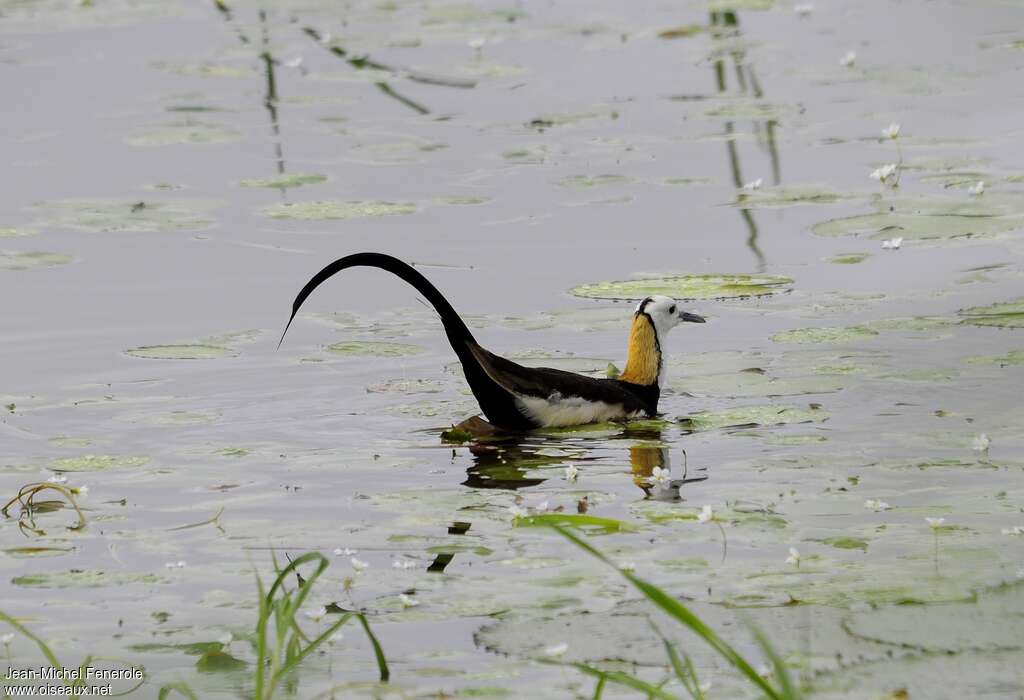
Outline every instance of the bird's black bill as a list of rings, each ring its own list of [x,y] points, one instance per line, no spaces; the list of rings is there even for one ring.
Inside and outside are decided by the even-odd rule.
[[[707,321],[702,317],[693,313],[685,312],[681,312],[679,315],[680,320],[684,322],[704,323]]]

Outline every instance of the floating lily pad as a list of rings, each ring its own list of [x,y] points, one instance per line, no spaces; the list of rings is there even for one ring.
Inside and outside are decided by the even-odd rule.
[[[238,659],[223,651],[217,650],[212,650],[203,653],[196,663],[196,667],[199,672],[209,673],[237,671],[246,668],[247,664],[245,661]]]
[[[168,359],[185,360],[212,359],[237,356],[238,352],[232,349],[220,346],[203,344],[180,344],[178,345],[167,345],[143,346],[126,350],[125,353],[134,357],[150,359]]]
[[[660,294],[683,300],[737,298],[769,295],[791,290],[793,278],[774,276],[700,274],[671,277],[605,282],[578,286],[570,290],[574,295],[587,298],[619,300],[639,300],[652,295]]]
[[[781,207],[805,204],[830,204],[852,197],[822,186],[806,185],[804,186],[768,187],[752,190],[743,190],[737,195],[736,205],[745,208],[772,207]]]
[[[774,334],[771,338],[773,342],[786,343],[813,344],[828,343],[844,343],[865,340],[879,334],[878,332],[864,326],[849,326],[847,327],[826,327],[795,329]]]
[[[437,198],[433,200],[439,204],[460,206],[469,205],[478,205],[487,203],[491,201],[489,197],[457,196],[447,196]]]
[[[829,262],[833,264],[841,264],[845,265],[858,264],[863,262],[871,256],[869,253],[848,253],[835,256],[829,259]]]
[[[1019,298],[1011,301],[993,304],[985,307],[976,307],[962,310],[958,312],[964,323],[981,326],[989,326],[1005,328],[1019,328],[1024,327],[1024,298]]]
[[[292,188],[313,184],[318,184],[324,182],[328,179],[326,175],[294,173],[268,179],[243,179],[238,183],[244,187],[279,188],[279,189]]]
[[[190,121],[177,122],[134,133],[124,138],[126,144],[139,147],[152,147],[185,144],[227,143],[241,140],[245,134],[237,130],[216,124]]]
[[[344,219],[413,214],[416,210],[416,205],[412,203],[396,203],[381,201],[310,201],[278,204],[264,209],[261,213],[272,218],[283,219],[317,220]]]
[[[634,180],[628,176],[611,174],[604,174],[593,176],[579,175],[563,177],[558,183],[562,187],[581,188],[589,188],[616,185],[629,184]]]
[[[207,229],[215,222],[200,213],[213,207],[212,202],[182,200],[84,199],[67,199],[42,202],[35,205],[51,225],[90,232],[157,232]]]
[[[7,548],[2,551],[13,558],[29,558],[59,556],[74,551],[74,548],[69,547],[37,546],[26,546],[22,547],[17,547]]]
[[[838,549],[854,549],[867,552],[869,542],[867,540],[859,537],[843,536],[838,536],[821,539],[812,539],[809,541],[819,542]]]
[[[340,355],[351,356],[398,357],[414,355],[426,352],[423,348],[416,345],[400,343],[377,341],[344,341],[327,346],[326,350],[332,353]]]
[[[686,429],[693,431],[701,431],[732,427],[767,426],[824,421],[829,417],[829,413],[822,409],[803,409],[790,406],[774,405],[757,405],[710,411],[702,411],[678,418],[678,422]]]
[[[563,527],[578,529],[591,534],[607,534],[611,533],[636,530],[635,526],[619,520],[581,514],[563,513],[546,513],[514,518],[515,527],[526,527],[556,525]]]
[[[1024,364],[1024,350],[1013,350],[1001,355],[975,356],[966,358],[963,360],[969,364],[984,365],[988,364],[1002,366]]]
[[[101,570],[80,570],[74,569],[69,571],[41,572],[14,577],[10,582],[17,586],[49,589],[78,588],[92,588],[108,586],[117,586],[129,584],[145,584],[149,585],[167,583],[166,579],[149,573],[115,572],[108,572]]]
[[[11,237],[19,237],[33,235],[37,232],[33,229],[20,227],[17,228],[13,227],[0,227],[0,238]]]
[[[53,469],[65,472],[100,471],[104,470],[128,468],[143,466],[149,462],[149,458],[144,456],[122,455],[83,455],[79,456],[53,459],[51,463]]]
[[[73,256],[55,253],[39,251],[24,252],[8,251],[0,251],[0,269],[18,271],[63,265],[74,261]]]
[[[508,150],[502,153],[502,157],[507,160],[518,163],[537,164],[541,164],[545,162],[547,158],[547,147],[542,145],[537,145]]]

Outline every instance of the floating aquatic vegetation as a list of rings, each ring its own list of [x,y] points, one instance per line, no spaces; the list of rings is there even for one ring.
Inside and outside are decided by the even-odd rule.
[[[309,201],[277,204],[262,210],[262,214],[271,218],[284,219],[317,220],[345,219],[397,215],[408,215],[416,212],[416,205],[412,203],[397,203],[382,201],[336,201]]]
[[[50,589],[81,588],[92,588],[138,584],[148,585],[170,583],[167,579],[150,573],[140,572],[108,571],[93,569],[84,570],[74,569],[67,571],[38,572],[15,577],[11,582],[17,586]]]
[[[241,140],[245,135],[241,132],[232,128],[212,123],[206,123],[190,120],[186,120],[153,127],[148,129],[138,131],[125,137],[124,142],[129,145],[139,147],[155,147],[171,145],[190,144],[228,143]]]
[[[37,233],[35,229],[23,227],[0,227],[0,238],[11,237],[17,237],[33,235]]]
[[[0,250],[0,270],[21,271],[68,264],[74,261],[74,257],[70,255],[49,252],[37,251],[24,252]]]
[[[809,541],[822,543],[834,548],[841,549],[854,549],[866,552],[869,544],[868,540],[860,537],[846,536],[838,536],[819,539],[810,539]]]
[[[174,344],[168,345],[142,346],[126,350],[125,354],[135,357],[149,359],[195,360],[237,356],[238,352],[230,348],[216,345],[200,344]]]
[[[1024,364],[1024,350],[1012,350],[1002,355],[972,356],[964,359],[965,363],[979,365],[994,365],[1003,366]]]
[[[244,187],[275,188],[281,189],[301,187],[302,186],[322,183],[328,180],[326,175],[315,174],[293,173],[267,179],[258,179],[254,178],[244,179],[239,182],[239,185]]]
[[[780,343],[816,344],[831,344],[846,343],[866,340],[878,335],[878,332],[865,326],[803,328],[777,333],[771,337],[772,341]]]
[[[324,348],[330,353],[345,356],[381,357],[404,357],[424,353],[425,349],[419,346],[411,344],[380,341],[364,341],[355,340],[351,341],[344,341],[332,344]]]
[[[842,264],[846,265],[862,263],[872,255],[869,253],[847,253],[834,256],[827,261],[833,264]]]
[[[576,287],[569,291],[574,295],[587,298],[619,300],[639,300],[651,295],[662,294],[681,300],[719,299],[769,295],[789,291],[794,280],[788,277],[720,274],[698,274],[689,275],[595,283]]]
[[[525,527],[557,525],[562,527],[577,529],[589,534],[604,534],[633,531],[638,528],[623,521],[581,514],[565,513],[543,513],[516,517],[512,523],[517,527]]]
[[[51,465],[54,470],[65,472],[99,471],[113,469],[133,468],[143,466],[149,463],[150,457],[134,455],[94,455],[90,454],[72,457],[56,458],[51,461]]]
[[[679,418],[678,421],[683,428],[692,431],[702,431],[726,428],[781,425],[795,423],[806,423],[823,421],[829,418],[829,412],[823,409],[803,409],[791,406],[769,404],[739,407],[728,409],[696,412]]]
[[[447,196],[433,199],[436,203],[446,205],[476,205],[488,203],[492,200],[487,197],[461,196]]]
[[[799,186],[795,185],[745,189],[737,195],[735,206],[746,208],[773,207],[783,207],[797,205],[811,205],[830,204],[852,198],[857,195],[841,193],[822,186],[810,185]]]
[[[188,62],[154,61],[149,64],[155,69],[182,76],[191,77],[238,78],[249,78],[254,77],[258,74],[252,67],[244,64],[235,65],[210,61]]]
[[[81,199],[67,199],[40,202],[34,205],[51,226],[91,232],[159,232],[207,229],[215,223],[203,213],[216,206],[212,201],[185,200]]]
[[[548,156],[548,148],[543,145],[531,145],[518,148],[507,150],[502,153],[502,157],[506,160],[517,163],[536,164],[541,164],[545,162]]]
[[[79,530],[85,527],[86,519],[76,500],[76,496],[86,493],[86,487],[75,488],[53,481],[26,484],[21,487],[16,495],[9,500],[0,510],[0,514],[8,518],[11,506],[18,504],[20,508],[19,516],[19,526],[23,533],[30,532],[41,536],[46,532],[36,527],[35,518],[37,514],[49,512],[63,508],[65,500],[73,508],[78,517],[77,523],[67,528],[71,530]],[[43,501],[36,498],[41,494],[50,491],[56,492],[64,500],[54,501]]]
[[[444,384],[435,380],[419,379],[395,379],[369,385],[365,388],[368,393],[388,393],[411,394],[430,394],[442,392],[444,388]]]
[[[1005,328],[1024,328],[1024,297],[1014,300],[998,303],[983,307],[975,307],[962,310],[957,313],[963,318],[962,323],[980,326],[987,326]]]
[[[701,396],[738,397],[760,397],[787,396],[836,392],[843,388],[845,383],[837,377],[824,375],[799,377],[772,377],[763,372],[749,371],[739,371],[730,373],[712,374],[700,376],[689,375],[670,384],[674,389]]]
[[[628,176],[612,174],[602,174],[593,176],[581,175],[567,176],[558,181],[558,184],[563,187],[576,188],[588,188],[630,184],[634,182],[634,179]]]

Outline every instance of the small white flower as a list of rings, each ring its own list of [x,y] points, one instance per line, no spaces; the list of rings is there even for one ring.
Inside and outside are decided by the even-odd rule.
[[[406,594],[403,593],[398,596],[403,607],[406,608],[414,607],[420,604],[418,600]]]
[[[417,562],[412,560],[395,560],[392,564],[393,568],[398,569],[409,569],[417,567]]]
[[[558,644],[545,648],[544,653],[546,656],[553,657],[559,657],[565,654],[569,647],[568,643],[563,642]]]
[[[295,56],[284,61],[284,65],[288,68],[294,69],[298,68],[302,65],[303,61],[303,56]]]
[[[89,488],[86,484],[81,486],[74,490],[79,495],[84,496],[89,493]]]
[[[315,610],[307,611],[305,615],[315,622],[319,622],[327,613],[326,607],[321,607]]]
[[[546,500],[536,506],[535,510],[540,513],[543,513],[549,510],[549,502]]]
[[[987,452],[991,444],[991,440],[985,433],[981,433],[973,438],[972,445],[973,450],[984,453]]]
[[[882,134],[883,138],[890,139],[896,139],[900,132],[901,127],[899,123],[892,122],[886,127],[882,130]]]
[[[186,562],[180,560],[176,562],[167,562],[164,566],[169,569],[179,568],[183,568],[186,566]]]
[[[969,194],[975,196],[979,196],[984,193],[985,187],[984,181],[978,181],[976,184],[968,189]]]
[[[636,567],[634,562],[622,562],[619,566],[619,570],[626,572],[634,572]]]
[[[6,646],[10,644],[13,640],[15,635],[12,633],[7,633],[0,636],[0,643],[2,643]]]
[[[697,518],[700,523],[703,524],[713,521],[714,515],[711,505],[704,505],[699,513],[698,512]]]
[[[333,39],[332,33],[328,32],[323,32],[320,36],[320,42],[325,45],[330,44]]]
[[[48,483],[62,484],[67,482],[67,477],[62,474],[57,474],[47,479]]]
[[[903,237],[898,237],[882,241],[882,248],[887,249],[898,250],[901,246],[903,241]]]
[[[569,482],[574,482],[577,480],[579,472],[578,468],[575,465],[571,464],[565,467],[564,473],[565,479]]]
[[[359,572],[364,570],[369,567],[368,563],[355,557],[351,557],[350,560],[351,565],[355,571]]]
[[[844,54],[840,60],[840,65],[844,67],[850,68],[855,64],[857,57],[856,52],[851,50]]]
[[[1002,529],[1002,534],[1006,535],[1019,536],[1024,535],[1024,527],[1018,526],[1014,526],[1014,527]]]
[[[482,37],[475,37],[467,41],[467,46],[472,49],[478,51],[483,48],[486,43],[486,38]]]
[[[507,509],[514,519],[515,518],[527,517],[529,515],[529,511],[525,508],[517,504],[514,504]]]
[[[925,519],[929,526],[934,530],[936,530],[942,526],[945,522],[945,518],[939,517],[926,517]]]
[[[670,481],[670,470],[659,467],[654,467],[651,475],[649,478],[652,484],[665,485]]]
[[[884,183],[887,179],[896,173],[897,168],[897,164],[889,163],[873,171],[870,175],[870,177]]]
[[[358,550],[347,548],[335,548],[332,553],[336,556],[351,556],[358,553]]]
[[[789,555],[785,561],[786,564],[791,564],[799,567],[801,560],[801,556],[798,550],[793,547],[789,547]]]
[[[879,499],[869,499],[864,501],[864,507],[871,510],[878,511],[884,511],[890,509],[891,507],[888,503]]]
[[[224,647],[228,647],[233,640],[233,634],[229,632],[220,637],[217,641]]]
[[[741,189],[748,190],[757,190],[762,186],[763,182],[762,177],[752,181],[744,184]]]
[[[793,5],[793,10],[797,15],[802,16],[808,16],[814,11],[815,7],[813,3],[802,3]]]

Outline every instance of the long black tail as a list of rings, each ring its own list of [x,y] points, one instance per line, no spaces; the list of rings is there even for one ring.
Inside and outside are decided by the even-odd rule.
[[[440,316],[447,335],[453,348],[462,360],[465,352],[465,342],[476,342],[470,331],[451,305],[436,287],[418,271],[408,264],[390,255],[370,252],[364,252],[346,256],[331,263],[318,272],[300,291],[294,301],[291,315],[279,342],[279,349],[291,323],[304,301],[319,285],[335,274],[347,268],[362,266],[375,267],[392,273],[412,286],[430,302]]]

